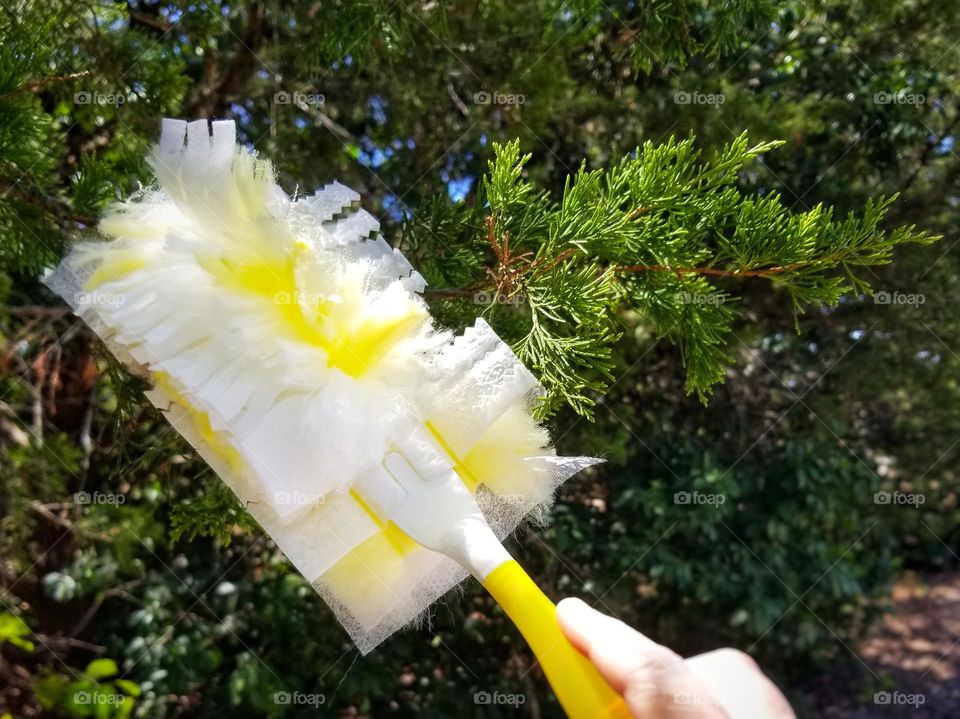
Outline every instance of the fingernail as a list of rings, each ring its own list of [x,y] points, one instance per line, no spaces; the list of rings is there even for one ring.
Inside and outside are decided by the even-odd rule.
[[[599,613],[588,605],[581,599],[574,597],[570,597],[562,600],[557,606],[557,612],[572,622],[581,622],[594,620]]]

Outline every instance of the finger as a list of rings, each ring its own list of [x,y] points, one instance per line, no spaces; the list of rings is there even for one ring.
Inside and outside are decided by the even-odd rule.
[[[594,610],[578,598],[566,598],[557,605],[557,616],[562,630],[570,642],[580,651],[590,658],[610,685],[621,694],[625,692],[628,677],[635,671],[642,655],[660,646],[619,620]]]
[[[578,599],[565,599],[557,607],[558,620],[567,638],[594,663],[600,673],[612,687],[622,695],[632,715],[646,719],[710,719],[722,717],[723,713],[702,684],[686,667],[679,656],[618,620],[594,610]]]
[[[747,719],[795,719],[795,714],[784,696],[772,681],[764,675],[753,659],[744,653],[733,649],[721,649],[686,659],[685,664],[703,683],[731,717]]]

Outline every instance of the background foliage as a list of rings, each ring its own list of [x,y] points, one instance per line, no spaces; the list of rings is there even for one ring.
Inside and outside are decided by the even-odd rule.
[[[687,653],[729,644],[751,651],[804,708],[807,698],[794,690],[822,666],[849,662],[868,688],[882,680],[860,666],[849,648],[880,612],[890,584],[906,566],[934,571],[957,564],[958,329],[957,252],[957,2],[594,2],[517,2],[63,3],[0,3],[0,714],[72,716],[306,716],[316,708],[282,700],[293,693],[324,697],[321,712],[336,716],[560,716],[523,643],[473,581],[436,607],[429,622],[360,659],[331,615],[191,451],[139,397],[139,388],[36,281],[73,237],[89,232],[104,204],[150,180],[142,159],[164,116],[235,118],[243,139],[273,160],[287,191],[308,191],[335,178],[352,187],[431,284],[427,296],[440,321],[459,328],[483,312],[552,390],[545,412],[561,453],[603,455],[607,465],[566,485],[549,528],[522,531],[514,548],[551,596],[577,595]],[[520,710],[474,703],[481,691],[524,694]],[[925,499],[922,505],[884,503],[878,491]],[[942,242],[896,249],[926,233]]]

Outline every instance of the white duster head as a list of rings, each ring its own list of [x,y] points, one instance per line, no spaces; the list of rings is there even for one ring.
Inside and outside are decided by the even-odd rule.
[[[99,228],[106,241],[78,244],[46,281],[65,298],[128,367],[153,382],[148,397],[221,476],[298,569],[323,596],[364,653],[416,617],[467,574],[456,562],[416,544],[387,519],[395,490],[376,483],[372,469],[397,447],[423,464],[446,463],[461,476],[501,539],[532,511],[549,506],[556,485],[592,460],[554,458],[547,434],[530,415],[530,403],[541,390],[539,384],[482,319],[458,337],[434,328],[421,294],[426,282],[379,234],[379,223],[359,207],[360,196],[336,182],[310,196],[291,199],[276,184],[270,163],[238,144],[233,122],[164,120],[161,141],[149,159],[159,185],[110,208]]]

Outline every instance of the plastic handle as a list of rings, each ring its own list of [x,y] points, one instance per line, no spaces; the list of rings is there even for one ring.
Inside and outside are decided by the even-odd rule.
[[[570,719],[631,719],[631,715],[621,697],[603,678],[591,662],[567,640],[560,627],[556,615],[556,608],[515,560],[510,560],[496,567],[482,583],[516,625],[534,652],[563,708]]]

